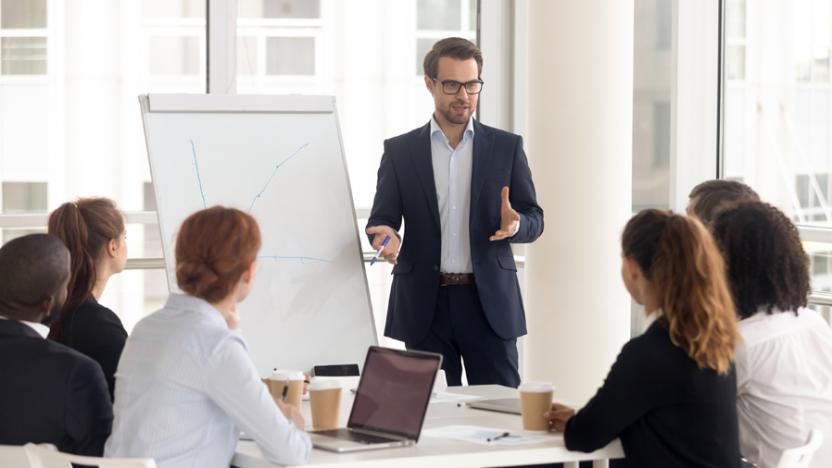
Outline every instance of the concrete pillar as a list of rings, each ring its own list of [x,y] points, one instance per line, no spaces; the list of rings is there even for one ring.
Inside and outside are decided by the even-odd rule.
[[[631,213],[631,193],[634,0],[528,1],[527,145],[539,201],[545,212],[546,227],[544,235],[527,249],[526,304],[529,332],[525,345],[524,378],[551,380],[556,386],[556,398],[582,406],[600,386],[621,347],[629,339],[630,299],[620,279],[620,233]]]

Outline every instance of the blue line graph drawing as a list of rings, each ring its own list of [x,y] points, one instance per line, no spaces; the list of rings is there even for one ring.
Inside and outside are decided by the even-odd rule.
[[[205,192],[203,186],[199,169],[196,147],[194,142],[191,138],[190,142],[192,151],[193,162],[200,191],[203,202],[203,207],[207,209],[207,200]]]
[[[265,184],[261,190],[257,193],[252,201],[248,211],[250,213],[254,206],[257,201],[267,189],[278,170],[278,169],[298,154],[304,149],[309,146],[309,143],[305,143],[298,148],[289,156],[280,162],[276,164],[270,176]]]
[[[306,256],[290,256],[268,255],[257,256],[257,259],[279,261],[290,261],[304,263],[331,263],[331,261],[323,258]],[[275,165],[273,172],[264,186],[257,194],[251,204],[249,209],[249,213],[256,202],[268,188],[278,169],[298,154],[310,144],[306,143],[299,147],[290,155]],[[199,167],[197,150],[194,140],[190,138],[190,142],[192,153],[192,160],[204,208],[207,208],[207,197],[204,188]]]
[[[304,264],[307,261],[327,263],[331,263],[331,261],[326,259],[314,257],[302,256],[285,256],[267,255],[257,256],[257,259],[269,259],[277,261],[280,260],[290,260],[299,261]]]

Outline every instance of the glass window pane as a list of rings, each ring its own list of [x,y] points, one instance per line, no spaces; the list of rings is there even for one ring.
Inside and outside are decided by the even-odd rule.
[[[746,34],[746,5],[745,0],[728,0],[726,4],[726,34],[728,38],[744,38]]]
[[[36,213],[41,213],[46,212],[47,206],[47,183],[43,182],[2,182],[2,213],[7,214]]]
[[[726,78],[730,80],[741,80],[745,78],[745,67],[746,61],[745,52],[746,48],[742,45],[728,45],[726,52],[725,62],[726,72]]]
[[[417,7],[417,28],[420,30],[457,30],[461,28],[461,5],[460,0],[418,0]]]
[[[739,14],[745,18],[745,44],[737,44],[729,38],[725,48],[726,63],[724,81],[725,95],[723,133],[725,144],[722,157],[725,177],[740,178],[753,187],[764,200],[780,208],[797,223],[816,226],[832,226],[829,216],[829,175],[832,171],[832,140],[828,137],[832,126],[832,84],[830,80],[830,53],[832,0],[795,1],[785,0],[753,2],[754,12],[750,16],[745,8],[726,9],[726,24],[738,21]],[[777,17],[778,28],[770,27],[769,19]]]
[[[47,24],[47,9],[46,0],[2,0],[0,3],[0,28],[6,29],[21,28],[45,28]]]
[[[150,45],[150,71],[152,75],[196,75],[200,73],[201,54],[200,56],[201,42],[199,37],[166,36],[156,36],[151,38]]]
[[[44,37],[4,37],[0,39],[0,44],[2,59],[2,75],[43,75],[47,73],[47,39]]]
[[[47,183],[41,182],[2,182],[2,214],[11,214],[40,213],[46,212],[47,204]],[[15,238],[34,233],[39,233],[46,232],[45,228],[7,228],[2,230],[2,242],[3,244]]]
[[[670,144],[671,86],[672,82],[671,69],[668,64],[672,62],[670,39],[672,22],[672,10],[667,0],[635,0],[634,66],[632,175],[633,179],[633,211],[649,208],[670,208]],[[633,316],[640,318],[644,315],[639,312]],[[633,326],[632,330],[640,330],[639,326]]]
[[[417,40],[416,45],[416,74],[420,76],[424,74],[424,58],[426,54],[430,51],[433,46],[438,40],[432,38],[426,39],[422,38]]]
[[[266,73],[270,75],[315,75],[315,43],[314,38],[306,37],[268,37],[266,43]]]
[[[477,0],[469,0],[469,29],[476,29],[477,25],[477,12],[479,1]]]

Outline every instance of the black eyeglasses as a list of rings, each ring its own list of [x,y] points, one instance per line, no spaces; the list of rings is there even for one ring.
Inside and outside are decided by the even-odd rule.
[[[463,83],[452,80],[446,80],[440,81],[435,78],[431,78],[436,83],[441,83],[443,93],[447,95],[454,95],[458,94],[459,90],[464,86],[467,94],[471,95],[475,95],[481,92],[484,82],[478,79]]]

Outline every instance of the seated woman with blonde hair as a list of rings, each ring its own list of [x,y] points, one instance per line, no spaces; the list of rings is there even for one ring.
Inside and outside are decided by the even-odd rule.
[[[240,430],[251,436],[268,462],[293,465],[307,462],[311,451],[311,440],[303,430],[304,422],[296,408],[275,401],[261,381],[248,353],[245,340],[235,329],[241,319],[235,306],[250,293],[256,270],[256,258],[261,245],[260,231],[254,218],[238,210],[218,206],[197,212],[186,219],[180,228],[175,247],[177,284],[185,294],[172,294],[164,307],[139,322],[128,339],[118,367],[113,430],[104,450],[107,457],[152,457],[160,468],[180,467],[227,468],[232,459]]]
[[[564,432],[565,446],[571,450],[590,452],[603,447],[618,436],[623,446],[626,466],[642,468],[693,467],[731,468],[740,466],[736,410],[736,383],[733,359],[738,337],[732,301],[726,282],[723,262],[712,238],[702,224],[695,219],[658,210],[645,210],[634,216],[626,225],[622,238],[622,279],[632,298],[645,307],[645,313],[654,320],[646,332],[625,344],[597,394],[577,413],[564,405],[554,404],[546,415],[553,431]]]

